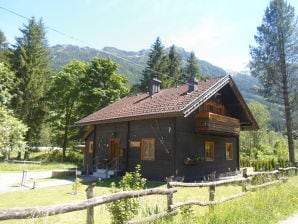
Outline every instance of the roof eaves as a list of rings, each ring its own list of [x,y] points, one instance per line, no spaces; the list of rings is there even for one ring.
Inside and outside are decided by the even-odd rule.
[[[251,112],[249,108],[241,94],[238,88],[234,82],[233,79],[230,79],[230,84],[232,88],[232,89],[235,93],[235,94],[239,101],[242,106],[247,114],[248,118],[251,122],[251,125],[244,125],[241,127],[243,131],[244,130],[258,130],[259,128],[259,126]]]
[[[210,98],[224,86],[228,83],[231,78],[230,75],[227,75],[218,81],[213,85],[206,90],[199,96],[192,101],[184,107],[181,111],[184,115],[184,117],[186,117],[194,111],[202,104]]]
[[[141,115],[137,116],[133,116],[116,118],[103,120],[96,120],[79,123],[77,122],[73,125],[77,126],[83,126],[100,124],[115,123],[123,122],[140,120],[144,120],[158,118],[169,118],[173,117],[184,116],[184,114],[178,111],[179,112],[170,112],[154,114]]]

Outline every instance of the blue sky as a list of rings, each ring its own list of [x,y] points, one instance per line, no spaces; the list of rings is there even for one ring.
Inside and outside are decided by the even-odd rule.
[[[50,46],[58,44],[71,44],[101,49],[106,46],[112,46],[120,49],[133,51],[150,48],[158,35],[161,39],[162,43],[167,47],[173,44],[184,48],[188,51],[194,51],[197,57],[228,70],[244,70],[250,58],[249,53],[249,45],[255,45],[254,38],[257,26],[261,24],[265,9],[269,4],[269,0],[0,0],[0,7],[6,8],[29,18],[33,16],[37,18],[42,18],[45,26],[67,34],[61,35],[47,28],[47,38]],[[27,20],[6,11],[0,8],[0,28],[4,33],[10,43],[15,43],[15,37],[20,37],[19,28],[22,28],[23,24],[27,24]],[[287,0],[291,5],[295,7],[297,16],[298,0]]]

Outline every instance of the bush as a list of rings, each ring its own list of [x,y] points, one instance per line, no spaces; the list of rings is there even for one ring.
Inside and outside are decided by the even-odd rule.
[[[111,215],[112,221],[112,223],[119,224],[121,224],[131,219],[137,214],[139,205],[139,199],[137,198],[134,198],[130,199],[123,199],[112,202],[113,203],[108,204],[108,209]],[[117,188],[115,183],[114,182],[111,184],[112,192],[115,193],[120,191],[135,190],[139,190],[144,189],[144,187],[146,183],[146,179],[142,178],[140,173],[141,167],[140,165],[137,165],[134,172],[128,172],[124,175],[119,183],[119,188]]]

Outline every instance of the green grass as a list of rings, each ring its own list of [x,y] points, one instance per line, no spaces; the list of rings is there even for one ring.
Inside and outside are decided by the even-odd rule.
[[[285,183],[260,190],[242,198],[227,202],[221,205],[215,206],[214,212],[210,213],[206,207],[192,206],[190,217],[186,211],[184,216],[180,214],[170,219],[161,220],[157,223],[207,223],[213,224],[232,223],[247,224],[278,223],[278,221],[298,211],[298,176],[291,178]],[[0,194],[0,208],[19,207],[28,207],[61,204],[86,199],[85,189],[87,188],[87,184],[83,184],[78,195],[72,195],[72,185],[31,190],[19,192],[4,193]],[[85,223],[86,217],[86,210],[36,219],[2,221],[1,224],[31,223],[70,223],[74,224]],[[141,197],[139,217],[161,211],[166,209],[166,196],[153,196]],[[174,193],[174,203],[187,200],[208,200],[208,188],[178,188],[178,193]],[[228,186],[221,186],[216,188],[216,199],[240,192],[242,187],[232,185]],[[110,223],[109,213],[104,205],[95,207],[95,223]],[[95,190],[96,196],[104,195],[110,193],[110,184],[112,180],[105,180],[97,184]],[[148,187],[165,187],[165,185],[157,182],[149,182]],[[115,182],[120,179],[114,179]]]
[[[76,168],[76,165],[71,163],[55,163],[37,164],[25,164],[2,162],[0,162],[0,171],[3,172],[17,172],[25,170],[36,171],[44,171],[61,169],[65,169]]]

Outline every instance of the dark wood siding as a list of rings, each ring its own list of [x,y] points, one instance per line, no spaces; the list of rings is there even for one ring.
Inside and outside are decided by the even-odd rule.
[[[91,154],[89,151],[89,143],[94,140],[94,132],[91,133],[85,140],[84,158],[84,162],[83,171],[84,174],[92,174],[93,170],[93,164],[92,166],[93,160],[93,151]]]
[[[95,150],[94,155],[95,159],[92,159],[92,155],[86,154],[85,163],[90,168],[93,162],[93,168],[99,165],[102,160],[109,158],[109,141],[113,138],[119,138],[123,152],[122,165],[123,171],[133,171],[136,165],[139,164],[143,167],[141,171],[144,177],[155,180],[163,180],[169,176],[182,176],[187,180],[193,180],[201,178],[216,170],[218,176],[218,174],[239,169],[239,163],[238,146],[237,137],[227,137],[211,135],[202,135],[195,133],[195,118],[193,113],[186,118],[182,117],[159,119],[145,120],[97,125],[93,134],[88,137],[88,139],[95,139]],[[183,161],[187,157],[204,157],[204,145],[205,141],[210,141],[214,142],[214,161],[207,162],[205,161],[200,162],[195,165],[184,165]],[[141,146],[137,144],[130,146],[130,142],[139,143],[145,138],[155,138],[155,161],[145,160],[141,160]],[[225,143],[233,143],[233,160],[226,160],[226,152]]]
[[[96,168],[103,168],[104,162],[105,160],[109,159],[109,148],[110,140],[114,138],[119,138],[120,140],[120,147],[122,151],[123,149],[123,156],[121,160],[120,169],[123,170],[125,166],[125,158],[127,147],[127,124],[128,123],[124,122],[122,123],[106,124],[98,125],[96,126],[95,149],[95,164]]]
[[[239,168],[238,165],[238,148],[237,137],[227,137],[211,135],[202,135],[194,133],[194,115],[191,115],[187,118],[177,118],[176,125],[176,168],[175,176],[183,176],[187,180],[191,180],[200,179],[214,171],[216,171],[217,175],[230,171],[234,171]],[[209,141],[214,142],[214,161],[201,161],[194,165],[184,165],[183,161],[187,157],[204,157],[205,150],[204,145],[205,141]],[[233,143],[233,160],[226,160],[226,143]]]
[[[130,132],[129,141],[135,141],[140,142],[144,138],[155,138],[155,161],[149,161],[141,160],[141,147],[130,147],[128,154],[128,170],[130,171],[134,170],[135,166],[139,163],[142,167],[142,173],[147,179],[164,180],[168,176],[173,175],[173,165],[174,134],[174,119],[158,119],[154,120],[148,120],[134,121],[130,123]]]

